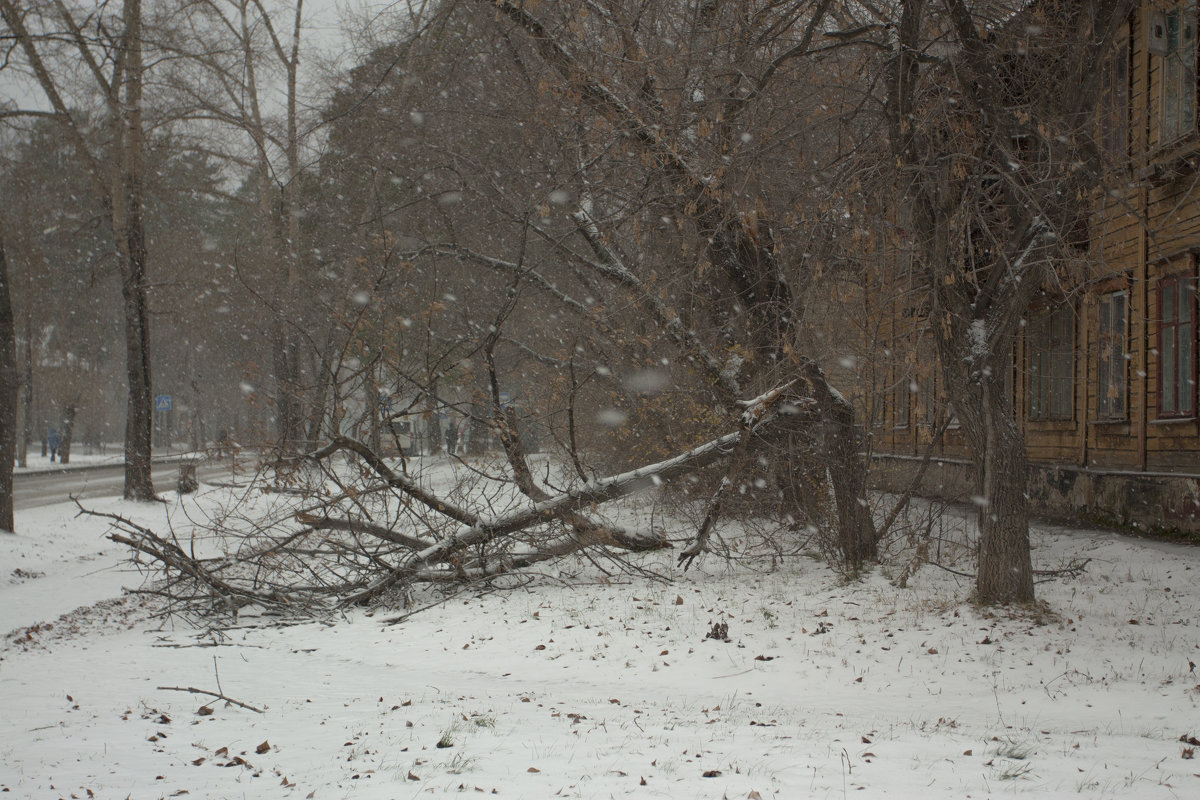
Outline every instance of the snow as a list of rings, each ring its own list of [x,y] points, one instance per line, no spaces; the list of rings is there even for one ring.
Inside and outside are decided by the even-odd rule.
[[[1044,609],[1014,614],[972,607],[967,580],[926,565],[900,581],[901,568],[884,566],[848,583],[815,558],[726,564],[710,556],[681,576],[670,552],[645,557],[639,564],[672,577],[671,583],[574,564],[569,581],[548,575],[521,591],[463,594],[391,625],[397,612],[358,610],[324,623],[244,617],[223,632],[160,619],[137,597],[114,598],[142,580],[96,518],[76,518],[73,504],[17,512],[17,536],[0,536],[0,671],[0,791],[15,797],[206,797],[384,798],[493,793],[501,797],[836,797],[953,798],[998,796],[1176,798],[1200,793],[1200,771],[1178,738],[1200,734],[1200,681],[1190,664],[1200,660],[1200,551],[1103,532],[1036,526],[1034,564],[1051,568],[1079,556],[1092,559],[1082,577],[1039,585]],[[228,490],[209,489],[197,497],[139,506],[114,498],[95,502],[104,510],[186,536],[186,520],[226,503]],[[213,690],[265,711],[261,713],[161,687]],[[706,637],[718,621],[727,624],[729,641]],[[625,516],[650,513],[632,504]]]
[[[982,319],[977,319],[972,321],[970,329],[971,331],[971,352],[969,357],[975,361],[982,361],[988,353],[989,345],[986,321]]]
[[[70,455],[70,463],[64,464],[58,459],[52,462],[48,456],[42,456],[35,444],[29,450],[26,467],[14,466],[14,473],[19,474],[38,472],[52,472],[103,466],[115,466],[124,464],[124,446],[119,443],[106,444],[102,452],[96,452],[94,447],[77,445]],[[154,461],[199,457],[205,453],[190,451],[182,446],[173,449],[155,448]]]
[[[48,457],[44,457],[34,452],[32,448],[28,457],[26,467],[14,467],[14,472],[20,474],[31,472],[47,472],[78,468],[123,464],[124,455],[122,446],[115,445],[110,447],[106,453],[71,453],[69,464],[63,464],[58,460],[51,462]]]

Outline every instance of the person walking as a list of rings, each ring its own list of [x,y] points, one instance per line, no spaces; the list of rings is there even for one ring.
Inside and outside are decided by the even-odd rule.
[[[49,453],[50,461],[54,462],[61,443],[59,434],[56,429],[52,427],[49,430],[47,438],[47,442]]]

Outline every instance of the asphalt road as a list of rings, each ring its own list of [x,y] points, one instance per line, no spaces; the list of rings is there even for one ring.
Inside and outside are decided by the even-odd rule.
[[[17,511],[67,501],[70,496],[83,497],[96,497],[121,495],[124,487],[124,465],[112,465],[76,468],[50,472],[17,473],[14,477],[14,506]],[[175,490],[178,475],[178,462],[157,462],[151,470],[156,491]],[[199,466],[198,476],[201,481],[229,481],[232,475],[229,461]]]

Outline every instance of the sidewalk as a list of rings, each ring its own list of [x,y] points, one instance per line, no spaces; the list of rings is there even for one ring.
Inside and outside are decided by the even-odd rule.
[[[48,456],[43,456],[31,449],[27,461],[28,466],[23,468],[14,466],[14,474],[62,471],[74,469],[83,469],[100,466],[120,465],[124,463],[124,448],[118,444],[108,446],[103,454],[72,452],[69,463],[65,464],[58,460],[51,462]],[[152,457],[155,462],[183,459],[192,456],[204,457],[204,452],[198,453],[186,450],[171,450],[155,449]]]

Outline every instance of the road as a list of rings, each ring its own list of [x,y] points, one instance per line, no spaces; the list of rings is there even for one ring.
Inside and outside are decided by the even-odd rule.
[[[122,494],[124,485],[124,465],[111,465],[75,468],[50,472],[19,473],[14,475],[14,506],[17,511],[65,501],[71,496],[82,497],[114,496]],[[178,475],[178,461],[156,462],[151,470],[156,491],[174,490]],[[199,466],[198,476],[201,481],[230,481],[231,469],[228,461]]]

